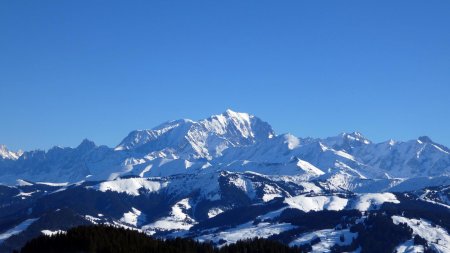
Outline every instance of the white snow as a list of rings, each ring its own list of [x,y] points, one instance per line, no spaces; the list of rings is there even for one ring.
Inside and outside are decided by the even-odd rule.
[[[89,215],[85,215],[84,218],[93,224],[100,224],[98,223],[102,220],[100,218]]]
[[[103,182],[98,185],[94,186],[94,188],[102,192],[111,191],[122,193],[126,193],[130,195],[139,196],[139,189],[143,189],[147,190],[151,192],[157,192],[163,188],[167,187],[168,182],[153,181],[149,179],[141,178],[129,178],[127,179],[119,179],[111,181],[107,181]]]
[[[276,187],[275,187],[271,185],[265,184],[263,190],[264,193],[262,199],[265,202],[267,202],[274,199],[274,198],[281,197],[282,197],[282,191]],[[252,197],[256,194],[252,191],[251,197]]]
[[[388,202],[395,203],[399,203],[399,202],[393,193],[368,193],[366,194],[360,194],[355,197],[351,199],[344,198],[337,196],[311,196],[301,195],[293,197],[287,198],[283,201],[289,205],[289,207],[301,210],[305,212],[327,210],[333,210],[337,211],[345,209],[356,209],[360,211],[366,211],[379,208],[383,203]]]
[[[362,211],[366,211],[379,208],[382,204],[386,202],[395,203],[400,203],[394,194],[385,192],[387,193],[372,193],[362,194],[358,195],[358,196],[353,204],[352,208]]]
[[[263,201],[266,202],[270,201],[278,197],[282,197],[282,195],[278,194],[264,194],[262,198]]]
[[[16,181],[18,186],[30,186],[34,184],[31,183],[21,179],[17,179],[17,181]]]
[[[67,231],[61,230],[54,230],[56,231],[48,230],[42,230],[41,233],[47,236],[51,236],[59,234],[65,234],[66,232]]]
[[[150,130],[140,130],[131,132],[114,150],[118,151],[137,148],[145,145],[150,151],[162,151],[164,152],[169,150],[178,157],[182,159],[188,160],[192,158],[205,158],[209,160],[222,155],[224,151],[232,147],[239,146],[243,146],[254,143],[260,139],[270,139],[273,135],[273,131],[269,125],[253,116],[246,113],[241,113],[228,110],[219,115],[214,115],[208,118],[199,121],[183,120],[170,121]]]
[[[247,180],[246,180],[240,176],[235,177],[231,178],[230,182],[238,188],[246,192],[247,192],[249,187]]]
[[[310,192],[315,193],[317,194],[322,192],[324,190],[313,183],[309,182],[298,182],[298,185],[302,186],[304,188],[304,192],[308,193]],[[291,180],[286,180],[289,181]]]
[[[197,223],[194,219],[189,216],[186,212],[191,209],[188,197],[178,202],[173,206],[169,216],[160,219],[148,225],[142,226],[142,230],[151,235],[152,234],[156,233],[156,231],[160,231],[183,230],[189,230],[193,225]]]
[[[315,175],[321,175],[325,174],[324,172],[316,167],[310,163],[302,160],[298,160],[297,165],[300,168],[306,172]]]
[[[429,221],[422,219],[412,219],[400,216],[392,216],[394,224],[405,223],[413,230],[413,234],[416,234],[427,240],[429,245],[437,252],[447,253],[450,252],[450,236],[447,231],[443,228],[439,226],[433,226]]]
[[[236,228],[227,229],[227,230],[216,233],[204,235],[195,238],[201,242],[206,241],[211,241],[217,244],[220,239],[226,240],[226,243],[222,245],[234,243],[240,240],[258,237],[261,238],[267,238],[272,235],[281,233],[282,232],[296,228],[293,225],[286,223],[273,224],[262,222],[255,226],[250,222],[236,227]]]
[[[120,220],[120,221],[134,226],[138,226],[144,222],[145,222],[145,215],[139,210],[133,207],[132,207],[130,212],[124,213],[123,217]]]
[[[336,211],[344,209],[347,205],[349,199],[342,198],[335,196],[317,196],[309,197],[302,195],[294,197],[286,198],[284,202],[288,204],[291,208],[295,208],[301,210],[305,212],[315,211],[328,210],[336,210]]]
[[[15,196],[22,197],[22,199],[26,199],[23,197],[29,197],[33,195],[35,193],[40,191],[27,192],[23,192],[21,191],[20,193]]]
[[[282,212],[286,209],[288,208],[286,207],[280,209],[273,211],[272,211],[263,215],[258,216],[257,218],[263,221],[267,219],[273,219],[280,216]]]
[[[441,152],[448,154],[450,154],[450,153],[444,150],[440,147],[434,144],[432,144],[432,146]]]
[[[10,151],[5,145],[0,145],[0,159],[4,159],[17,160],[23,153],[24,152],[20,150],[17,152]]]
[[[303,170],[306,174],[303,181],[322,175],[337,188],[351,190],[369,181],[356,181],[362,178],[373,179],[385,179],[387,174],[393,178],[411,178],[450,175],[449,158],[450,154],[444,146],[427,141],[418,141],[372,143],[358,132],[346,133],[325,139],[299,138],[290,134],[276,135],[269,124],[250,114],[228,110],[221,114],[197,121],[183,119],[167,122],[150,130],[139,130],[131,132],[114,150],[106,147],[96,147],[91,158],[84,161],[88,171],[81,169],[78,163],[66,164],[84,153],[76,148],[56,148],[42,154],[52,153],[46,158],[52,170],[36,167],[37,175],[13,169],[6,175],[0,174],[0,183],[16,184],[17,177],[27,180],[48,182],[54,186],[66,186],[55,182],[66,182],[73,183],[82,180],[98,181],[117,178],[122,175],[151,176],[172,176],[178,174],[197,173],[202,170],[215,170],[220,169],[229,170],[226,165],[234,165],[229,171],[254,171],[265,175],[290,176],[298,176]],[[0,146],[0,154],[14,158],[14,154],[7,150],[5,146]],[[60,152],[62,157],[66,156],[71,159],[56,159],[52,152]],[[33,152],[28,152],[20,158],[32,160]],[[71,173],[59,173],[61,167],[68,168]],[[349,176],[331,176],[337,172],[342,172]],[[302,160],[298,162],[291,161],[294,157]],[[414,187],[415,183],[407,181]],[[269,195],[265,199],[274,197]]]
[[[213,208],[209,210],[208,213],[208,218],[212,218],[218,215],[219,214],[224,212],[225,211],[220,208]]]
[[[414,243],[412,239],[411,239],[397,246],[395,250],[396,253],[423,253],[424,251],[424,247],[421,245],[414,245]]]
[[[36,182],[36,184],[40,184],[49,186],[58,187],[68,186],[70,184],[67,182],[58,183],[50,182]]]
[[[335,154],[344,158],[354,161],[356,161],[355,157],[343,151],[333,151]]]
[[[309,243],[316,238],[320,238],[320,242],[316,244],[312,245],[312,252],[331,252],[331,247],[337,244],[341,246],[351,244],[352,240],[357,237],[357,233],[351,233],[348,228],[343,230],[327,229],[323,229],[325,230],[320,230],[304,234],[290,243],[289,246],[298,246]],[[341,241],[340,238],[342,236],[344,237],[344,241]]]
[[[140,177],[144,177],[146,173],[150,171],[153,166],[153,164],[149,164],[151,165],[148,165],[143,169],[139,175]]]
[[[39,219],[27,219],[14,227],[1,234],[0,235],[0,244],[5,240],[12,236],[20,233],[26,229],[34,222]]]

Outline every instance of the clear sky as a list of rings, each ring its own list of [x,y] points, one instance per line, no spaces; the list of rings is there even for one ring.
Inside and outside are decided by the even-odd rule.
[[[110,0],[68,1],[28,1],[2,0],[0,6],[0,142],[14,149],[47,149],[53,145],[76,146],[86,137],[100,144],[115,145],[132,130],[150,128],[167,120],[182,118],[200,119],[230,109],[252,113],[271,123],[277,133],[289,132],[301,137],[321,137],[332,136],[344,131],[359,131],[374,141],[413,139],[421,135],[428,135],[437,142],[450,146],[450,1],[399,1],[266,1],[262,0],[200,1],[114,1]]]

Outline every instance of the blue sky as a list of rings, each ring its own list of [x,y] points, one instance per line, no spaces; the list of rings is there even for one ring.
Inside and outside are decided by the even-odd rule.
[[[425,135],[450,147],[450,1],[165,1],[20,1],[6,0],[0,2],[0,142],[14,149],[47,149],[53,145],[76,146],[86,137],[98,143],[114,146],[133,129],[151,128],[166,120],[181,118],[200,119],[230,109],[252,113],[271,123],[277,133],[289,132],[299,136],[326,137],[345,131],[359,131],[376,142],[391,139],[406,140]]]

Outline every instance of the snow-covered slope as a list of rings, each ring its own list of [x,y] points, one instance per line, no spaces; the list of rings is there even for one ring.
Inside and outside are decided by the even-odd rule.
[[[67,148],[55,147],[47,151],[12,152],[0,145],[0,183],[15,184],[18,179],[47,182],[64,183],[74,183],[82,181],[111,180],[126,176],[153,177],[163,177],[181,174],[199,174],[206,170],[211,171],[253,172],[270,176],[295,176],[297,181],[319,180],[331,190],[344,190],[368,192],[373,191],[387,191],[399,184],[397,189],[413,190],[415,185],[428,186],[445,181],[450,175],[450,150],[444,146],[434,142],[429,137],[419,137],[418,139],[404,142],[392,140],[380,143],[374,143],[358,132],[346,133],[323,139],[299,138],[290,134],[276,135],[269,124],[252,115],[228,110],[221,114],[197,121],[186,119],[170,121],[149,130],[138,130],[132,132],[114,149],[103,146],[98,146],[86,139],[77,148]],[[414,178],[420,178],[421,184],[409,183]]]
[[[193,225],[197,223],[188,213],[191,208],[188,197],[179,201],[171,207],[171,210],[168,216],[163,217],[152,223],[142,227],[142,230],[151,235],[155,234],[157,232],[172,231],[189,230]]]
[[[276,224],[264,223],[265,222],[254,225],[251,223],[246,223],[236,227],[215,233],[208,234],[197,237],[196,239],[201,242],[209,241],[214,243],[220,246],[227,244],[234,243],[240,240],[250,239],[255,237],[262,238],[267,238],[275,234],[276,234],[296,228],[293,225],[285,223]]]
[[[162,152],[184,159],[190,159],[205,158],[209,160],[213,158],[221,155],[223,151],[230,147],[251,145],[255,143],[264,141],[273,137],[274,133],[270,125],[256,117],[252,115],[228,110],[222,114],[212,116],[201,121],[183,120],[170,121],[150,130],[140,130],[131,132],[114,150],[134,150],[138,152],[157,155],[155,152]]]
[[[11,237],[12,236],[20,233],[28,227],[34,222],[38,219],[28,219],[22,222],[10,229],[0,234],[0,243],[5,240]]]
[[[323,229],[325,230],[320,230],[312,232],[302,234],[296,239],[290,243],[290,246],[296,246],[303,245],[309,243],[314,240],[318,240],[320,241],[312,246],[312,252],[332,252],[331,250],[332,246],[336,245],[347,245],[351,244],[352,240],[357,237],[357,234],[350,232],[349,229],[338,230],[336,229]],[[342,241],[341,238],[345,238]]]
[[[434,225],[430,222],[426,220],[420,219],[412,219],[399,216],[391,216],[395,224],[404,223],[408,225],[412,229],[414,234],[418,235],[425,239],[430,245],[433,250],[440,253],[450,252],[450,236],[447,230],[439,226]]]
[[[34,183],[23,181],[15,187],[0,186],[0,236],[4,235],[4,243],[0,243],[0,252],[4,245],[12,245],[21,238],[29,238],[54,231],[65,231],[72,226],[86,224],[108,224],[137,230],[154,236],[166,238],[184,236],[203,241],[210,241],[220,246],[242,239],[256,236],[278,240],[291,245],[302,245],[310,243],[314,252],[331,251],[334,245],[348,246],[358,234],[350,231],[349,227],[367,218],[368,213],[395,213],[390,215],[398,216],[403,213],[410,214],[418,206],[425,205],[420,211],[420,215],[425,215],[424,219],[443,223],[433,229],[445,237],[443,233],[450,210],[447,206],[448,187],[432,188],[414,192],[402,193],[355,193],[344,190],[330,190],[324,182],[312,180],[304,181],[303,177],[266,175],[250,172],[211,171],[205,170],[200,173],[144,178],[137,176],[97,182],[88,182],[71,184]],[[397,243],[398,249],[415,248],[408,242]]]
[[[4,145],[0,145],[0,159],[17,160],[23,153],[23,151],[20,151],[20,150],[16,152],[11,151]]]
[[[158,180],[152,180],[141,178],[130,178],[126,179],[120,179],[112,181],[106,181],[94,186],[94,189],[98,189],[98,190],[103,192],[110,191],[121,193],[125,193],[130,195],[139,196],[140,191],[151,192],[157,192],[163,188],[167,187],[168,182],[162,182]]]
[[[436,222],[444,221],[450,206],[450,150],[426,137],[420,137],[416,140],[375,143],[357,132],[342,134],[324,139],[300,138],[290,134],[276,135],[270,125],[253,115],[229,111],[197,121],[186,119],[170,121],[148,130],[133,131],[114,148],[99,146],[87,139],[75,148],[54,147],[46,151],[13,152],[0,145],[0,234],[0,252],[3,248],[1,240],[12,249],[17,238],[27,238],[54,231],[65,231],[76,224],[109,224],[135,229],[152,235],[165,237],[186,236],[223,245],[255,236],[283,239],[289,245],[311,244],[313,251],[330,251],[334,245],[346,246],[356,235],[341,225],[342,219],[334,220],[329,224],[319,224],[322,217],[318,217],[315,223],[308,228],[291,219],[300,216],[308,219],[317,215],[327,218],[337,215],[352,216],[351,222],[364,219],[360,214],[381,211],[391,212],[401,207],[410,212],[413,205],[444,213]],[[418,235],[423,232],[426,221],[406,221]],[[397,245],[398,250],[417,250],[421,248],[409,240]],[[445,241],[444,227],[433,227]],[[439,244],[429,241],[437,249],[441,249]],[[426,217],[433,219],[435,213]],[[402,218],[394,218],[395,223]]]
[[[311,211],[332,210],[336,211],[343,210],[347,205],[348,199],[343,198],[336,196],[307,196],[301,195],[294,197],[285,199],[285,202],[292,208],[298,209],[307,212]]]

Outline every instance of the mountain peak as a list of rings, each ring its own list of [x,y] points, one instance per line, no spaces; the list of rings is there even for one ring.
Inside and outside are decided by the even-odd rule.
[[[245,138],[251,138],[256,140],[263,139],[271,138],[275,136],[275,133],[270,125],[270,124],[251,114],[243,112],[238,112],[228,109],[220,115],[215,115],[206,121],[211,121],[210,119],[215,118],[219,120],[219,124],[231,131],[236,130],[235,134],[241,134]],[[231,129],[228,127],[233,126]]]
[[[255,117],[254,116],[244,112],[237,112],[230,109],[227,109],[226,111],[219,115],[214,115],[209,118],[218,118],[222,117],[226,119],[232,119],[243,122],[250,122],[251,119]]]
[[[388,142],[389,145],[392,146],[396,144],[397,142],[391,138]]]
[[[421,136],[418,138],[418,142],[419,141],[423,143],[433,143],[433,142],[430,137],[426,136]]]
[[[254,116],[247,113],[236,112],[228,108],[226,111],[218,115],[213,115],[208,118],[197,121],[183,120],[170,121],[150,130],[132,131],[116,148],[116,150],[135,149],[139,148],[139,152],[149,153],[150,152],[161,151],[170,149],[172,153],[179,157],[183,157],[186,159],[201,157],[210,159],[219,155],[226,149],[230,147],[245,146],[271,138],[275,135],[273,129],[269,124]]]
[[[77,149],[81,149],[86,150],[91,149],[96,147],[96,144],[92,141],[88,139],[84,139],[78,146]]]
[[[2,159],[6,159],[17,160],[23,153],[24,152],[20,150],[16,152],[10,151],[7,147],[7,146],[2,144],[1,146],[0,144],[0,158]]]
[[[99,146],[86,138],[75,148],[64,148],[56,147],[48,151],[30,151],[22,155],[8,150],[6,146],[0,144],[0,178],[11,179],[3,175],[18,175],[22,178],[35,181],[38,174],[41,181],[50,179],[61,180],[63,176],[70,182],[92,176],[89,180],[112,179],[119,175],[160,176],[200,172],[211,166],[211,171],[220,170],[252,171],[258,173],[270,173],[275,174],[288,173],[284,168],[293,168],[290,159],[296,157],[333,176],[335,172],[344,172],[357,177],[384,179],[387,172],[391,177],[406,178],[413,176],[423,176],[450,175],[450,150],[442,145],[434,142],[427,136],[422,136],[417,139],[398,143],[392,140],[381,143],[373,143],[359,132],[349,132],[322,139],[298,138],[290,134],[276,135],[271,126],[256,116],[228,109],[222,113],[195,121],[187,119],[168,121],[152,129],[132,131],[114,150],[103,146]],[[74,174],[63,175],[60,171],[70,171]],[[302,168],[313,168],[304,162]],[[1,167],[5,165],[14,167]]]
[[[350,133],[344,132],[334,137],[329,137],[323,140],[323,143],[327,146],[337,150],[344,150],[350,153],[353,148],[371,144],[372,142],[366,138],[359,132],[354,131]]]
[[[369,140],[362,134],[359,132],[355,131],[350,133],[345,133],[345,132],[341,134],[343,137],[352,141],[356,141],[361,142],[365,144],[369,144],[372,142]]]
[[[224,113],[221,115],[226,115],[232,117],[240,117],[245,116],[243,117],[250,116],[248,113],[242,112],[238,112],[231,109],[226,109]]]
[[[224,114],[229,114],[238,113],[234,111],[233,110],[229,108],[225,110]]]

